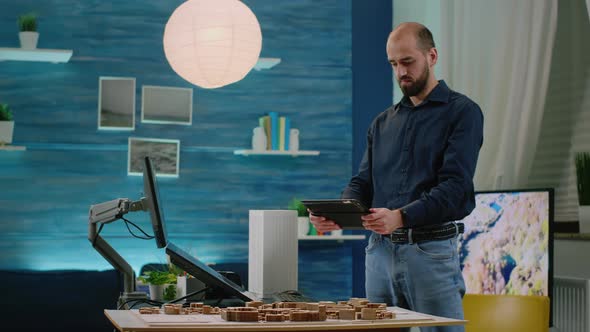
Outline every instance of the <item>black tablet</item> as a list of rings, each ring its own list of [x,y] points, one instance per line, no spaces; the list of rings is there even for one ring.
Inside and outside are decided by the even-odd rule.
[[[368,208],[359,201],[355,199],[317,199],[313,200],[301,200],[302,203],[310,210],[313,215],[322,216],[335,222],[343,229],[363,229],[361,216],[371,213]]]

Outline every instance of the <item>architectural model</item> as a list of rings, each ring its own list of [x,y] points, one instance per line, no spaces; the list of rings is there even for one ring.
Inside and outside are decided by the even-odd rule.
[[[140,314],[154,314],[183,315],[193,314],[214,315],[219,314],[223,320],[241,322],[278,322],[289,321],[293,322],[324,321],[328,319],[349,320],[372,320],[395,319],[395,313],[388,311],[385,303],[370,303],[366,298],[351,298],[347,301],[339,301],[338,303],[330,301],[323,301],[310,303],[302,302],[276,302],[268,305],[258,301],[246,302],[246,307],[233,307],[223,308],[213,307],[199,303],[191,303],[189,307],[183,308],[182,304],[166,304],[161,307],[146,307],[138,309]]]

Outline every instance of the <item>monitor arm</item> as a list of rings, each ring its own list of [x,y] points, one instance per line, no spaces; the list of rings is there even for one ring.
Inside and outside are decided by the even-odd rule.
[[[148,200],[143,196],[139,201],[132,201],[126,198],[120,198],[102,203],[91,205],[89,213],[89,225],[88,238],[94,248],[117,270],[123,274],[124,282],[124,289],[123,300],[130,298],[140,298],[145,297],[145,293],[139,295],[136,291],[135,274],[131,266],[97,233],[97,224],[107,224],[117,220],[127,213],[133,211],[148,210]]]

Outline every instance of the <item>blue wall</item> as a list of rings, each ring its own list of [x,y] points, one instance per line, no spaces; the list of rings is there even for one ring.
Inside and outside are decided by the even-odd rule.
[[[181,140],[179,178],[158,178],[170,238],[207,263],[247,262],[248,209],[285,209],[292,197],[324,198],[338,196],[352,172],[353,129],[352,20],[352,0],[244,1],[255,13],[261,25],[263,37],[262,57],[281,57],[282,63],[270,70],[250,73],[240,82],[215,90],[201,89],[184,81],[174,73],[165,60],[161,40],[166,19],[182,1],[121,1],[25,0],[17,2],[0,0],[0,47],[18,47],[16,16],[31,11],[39,13],[39,48],[74,49],[70,63],[0,62],[0,102],[10,104],[16,116],[14,144],[28,147],[24,152],[0,152],[0,269],[110,269],[110,265],[93,249],[87,239],[88,210],[90,205],[120,197],[136,199],[142,196],[141,177],[127,176],[127,137],[169,138]],[[352,255],[354,244],[323,241],[319,244],[300,243],[300,288],[323,299],[342,299],[351,295]],[[251,131],[260,116],[271,110],[291,118],[292,126],[300,129],[301,149],[322,151],[319,157],[234,156],[233,150],[249,147]],[[136,77],[136,127],[134,131],[98,131],[97,126],[98,76]],[[141,85],[158,85],[194,88],[193,122],[191,126],[143,124],[140,120]],[[155,243],[131,238],[121,221],[106,225],[101,235],[138,271],[146,263],[166,261],[163,250],[155,248]],[[150,232],[148,215],[133,212],[126,217]],[[331,280],[333,287],[324,290],[325,280]]]

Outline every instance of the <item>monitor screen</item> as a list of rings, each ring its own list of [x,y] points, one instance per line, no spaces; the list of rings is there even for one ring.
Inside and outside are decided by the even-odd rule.
[[[169,255],[171,263],[179,267],[205,284],[209,287],[216,287],[221,289],[225,297],[235,297],[244,301],[256,301],[255,297],[247,292],[243,291],[242,288],[207,265],[203,263],[171,242],[168,242],[166,249],[166,253]]]
[[[542,295],[552,298],[553,218],[553,189],[535,189],[477,192],[475,196],[476,205],[471,214],[462,220],[465,225],[465,231],[460,238],[459,245],[460,262],[467,293],[486,294]]]
[[[167,235],[164,223],[164,215],[162,211],[156,177],[155,168],[150,158],[146,156],[144,159],[143,178],[144,188],[144,194],[147,201],[154,235],[158,248],[164,248],[167,243]]]

